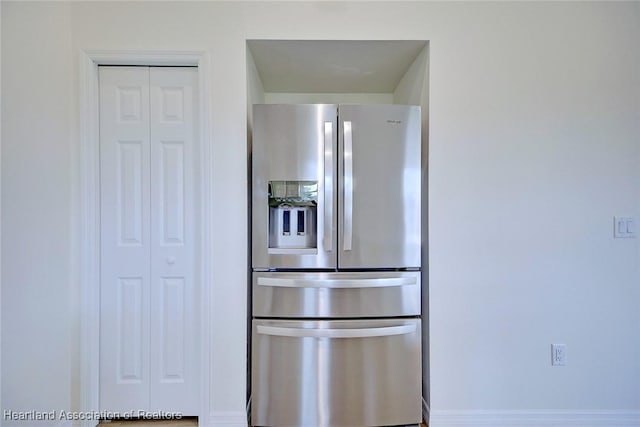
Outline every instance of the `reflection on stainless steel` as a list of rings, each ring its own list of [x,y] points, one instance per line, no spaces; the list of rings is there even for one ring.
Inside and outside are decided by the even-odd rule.
[[[344,187],[344,198],[343,231],[343,251],[352,251],[353,225],[353,165],[352,124],[350,121],[344,121],[342,126],[343,130],[343,142],[344,148],[343,152],[344,162],[343,189]]]
[[[381,320],[319,321],[253,320],[253,347],[257,353],[253,360],[253,421],[255,426],[306,427],[346,427],[412,424],[421,419],[420,390],[421,386],[420,323],[418,319]]]
[[[333,201],[334,173],[333,141],[334,141],[333,122],[325,122],[324,125],[324,165],[324,210],[325,214],[324,223],[324,247],[327,252],[332,252],[333,238],[334,229],[333,227],[334,215],[333,202],[330,203],[326,201]]]

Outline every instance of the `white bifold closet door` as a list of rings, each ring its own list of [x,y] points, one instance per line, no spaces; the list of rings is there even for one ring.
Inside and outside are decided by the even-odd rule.
[[[195,283],[197,279],[195,254],[198,240],[195,228],[197,216],[195,178],[198,169],[194,153],[197,112],[197,68],[181,67],[99,67],[100,172],[101,272],[100,295],[100,411],[175,411],[197,416],[199,389],[198,309]]]

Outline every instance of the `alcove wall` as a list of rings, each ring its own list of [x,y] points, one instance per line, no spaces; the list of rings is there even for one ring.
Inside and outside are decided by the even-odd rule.
[[[405,40],[247,40],[247,107],[248,169],[250,174],[251,157],[252,105],[261,103],[274,104],[340,103],[353,104],[401,104],[422,106],[422,265],[423,370],[422,374],[424,403],[429,406],[430,398],[429,374],[428,243],[428,172],[429,98],[429,41]],[[248,316],[251,316],[251,291],[248,287]],[[248,396],[250,396],[250,374],[248,377]]]

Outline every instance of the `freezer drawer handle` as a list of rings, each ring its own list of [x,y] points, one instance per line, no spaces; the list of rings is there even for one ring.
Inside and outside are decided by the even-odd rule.
[[[417,285],[417,281],[416,277],[405,277],[364,279],[315,279],[285,278],[258,277],[257,281],[257,285],[262,286],[296,288],[366,288],[389,287],[412,285]]]
[[[371,328],[345,329],[314,329],[292,328],[258,325],[257,330],[258,334],[275,336],[294,337],[305,338],[309,337],[316,338],[355,338],[378,337],[409,334],[416,332],[416,325],[416,323],[398,326]]]

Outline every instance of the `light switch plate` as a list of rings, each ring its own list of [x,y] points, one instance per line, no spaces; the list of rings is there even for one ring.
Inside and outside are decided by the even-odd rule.
[[[630,217],[614,216],[614,238],[634,238],[636,235],[636,226],[634,217]]]

